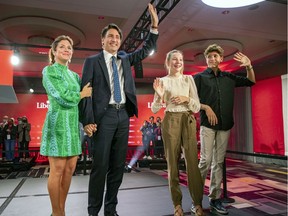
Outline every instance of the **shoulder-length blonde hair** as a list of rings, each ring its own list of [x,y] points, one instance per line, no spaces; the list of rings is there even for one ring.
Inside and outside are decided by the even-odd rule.
[[[168,66],[173,54],[178,53],[180,53],[182,55],[182,59],[184,57],[183,54],[183,52],[179,50],[173,49],[175,50],[172,50],[166,54],[166,57],[164,66],[168,74],[170,73],[169,66]],[[183,74],[184,68],[184,64],[183,62],[183,66],[181,70],[181,74]]]

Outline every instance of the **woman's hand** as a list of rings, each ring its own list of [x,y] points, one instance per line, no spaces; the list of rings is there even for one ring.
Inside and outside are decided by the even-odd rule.
[[[90,82],[85,85],[80,93],[80,95],[81,99],[85,97],[90,97],[92,94],[92,87],[90,87]]]
[[[189,97],[183,96],[175,96],[171,97],[171,100],[172,104],[176,104],[176,105],[185,103],[189,103],[189,99],[190,101]]]
[[[153,87],[155,91],[161,99],[162,102],[163,100],[164,92],[165,92],[163,84],[160,79],[161,78],[156,78],[153,83]]]

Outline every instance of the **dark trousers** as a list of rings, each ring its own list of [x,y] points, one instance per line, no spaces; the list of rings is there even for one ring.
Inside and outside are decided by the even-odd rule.
[[[116,110],[115,108],[108,108],[100,123],[97,126],[97,131],[94,136],[93,149],[93,158],[92,167],[90,175],[88,194],[88,211],[89,215],[97,215],[101,208],[104,194],[105,181],[106,179],[106,190],[104,208],[105,215],[108,215],[116,210],[116,206],[118,202],[117,198],[118,190],[122,182],[123,174],[125,163],[128,144],[129,126],[129,117],[125,109]]]
[[[1,138],[0,143],[0,148],[2,144],[2,158],[6,157],[5,156],[5,144],[4,139],[2,140]]]
[[[24,152],[25,150],[25,158],[29,158],[29,151],[28,153],[29,147],[29,141],[23,141],[19,143],[20,145],[19,151],[20,149],[19,157],[22,158],[23,158]]]
[[[147,156],[151,155],[150,154],[150,140],[147,135],[145,135],[143,136],[142,137],[143,148],[145,152],[146,157]]]
[[[82,143],[82,149],[86,151],[87,149],[88,153],[88,156],[91,157],[92,157],[92,142],[91,138],[87,135],[84,135],[84,137]],[[83,155],[86,155],[86,152],[83,152]],[[82,153],[80,156],[82,157]]]
[[[144,143],[143,144],[145,151],[145,155],[148,156],[155,154],[154,153],[151,149],[154,149],[155,144],[154,143],[154,136],[146,136],[146,140],[142,142]],[[152,148],[150,147],[150,143],[152,142]]]
[[[155,140],[154,155],[161,158],[162,157],[164,156],[164,148],[162,138],[159,140]]]

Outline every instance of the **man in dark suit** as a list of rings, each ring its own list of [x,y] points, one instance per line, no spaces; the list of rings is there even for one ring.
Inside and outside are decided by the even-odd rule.
[[[129,118],[138,114],[135,84],[132,75],[131,66],[147,57],[152,50],[156,48],[156,43],[158,36],[158,19],[156,9],[149,3],[148,8],[151,18],[151,29],[147,39],[142,48],[132,53],[127,54],[123,52],[118,52],[122,39],[122,33],[118,26],[114,24],[110,24],[103,29],[101,34],[103,51],[96,55],[87,58],[84,63],[82,81],[81,87],[90,82],[93,88],[92,98],[83,99],[80,105],[80,119],[88,136],[93,136],[93,159],[89,182],[88,197],[88,211],[89,215],[94,216],[98,215],[102,205],[105,183],[107,188],[105,196],[104,211],[105,216],[117,216],[116,206],[118,202],[117,198],[118,190],[122,182],[128,143],[129,127]],[[115,71],[118,71],[117,76],[115,78]],[[118,77],[120,82],[117,83]]]

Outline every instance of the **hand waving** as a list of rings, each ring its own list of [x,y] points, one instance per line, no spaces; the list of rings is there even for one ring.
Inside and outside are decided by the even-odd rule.
[[[240,52],[237,52],[234,56],[234,57],[233,59],[241,63],[240,66],[244,66],[248,67],[246,66],[251,66],[251,62],[249,58],[247,56]]]
[[[151,25],[155,27],[158,27],[158,23],[159,21],[156,8],[155,9],[151,3],[149,3],[148,6],[148,10],[151,17]]]
[[[153,83],[153,87],[155,91],[159,96],[162,100],[163,99],[164,93],[165,92],[163,84],[160,79],[161,78],[156,78]]]

